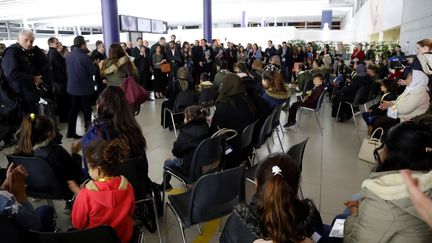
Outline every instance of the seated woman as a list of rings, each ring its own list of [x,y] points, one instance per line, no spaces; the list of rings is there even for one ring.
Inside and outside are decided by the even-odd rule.
[[[97,102],[97,118],[93,121],[93,125],[91,126],[83,137],[82,142],[83,153],[85,154],[88,145],[97,139],[110,140],[117,138],[121,138],[126,142],[130,149],[127,158],[142,157],[147,169],[144,171],[140,172],[142,176],[147,178],[148,183],[147,187],[147,191],[150,191],[151,182],[148,176],[148,164],[145,150],[146,148],[146,141],[142,133],[141,129],[136,120],[132,110],[126,99],[122,90],[118,87],[112,86],[108,86],[100,95]],[[84,158],[84,166],[87,168],[86,158]]]
[[[350,82],[341,89],[341,93],[335,96],[332,100],[332,117],[336,117],[338,110],[339,104],[344,101],[353,102],[357,93],[361,87],[370,85],[370,80],[367,76],[367,72],[365,64],[362,62],[354,64],[354,69],[355,67],[356,72],[352,79],[353,80],[347,80]],[[339,117],[339,121],[342,122],[352,117],[352,113],[348,105],[342,104],[340,108]]]
[[[352,201],[347,203],[350,207],[352,215],[346,219],[344,230],[344,242],[393,242],[397,243],[408,242],[429,242],[432,238],[432,229],[423,221],[421,217],[414,209],[402,177],[399,171],[405,169],[410,169],[419,182],[421,189],[428,197],[432,197],[432,130],[430,124],[418,123],[406,121],[390,129],[384,138],[382,145],[374,151],[378,164],[375,172],[370,175],[368,179],[362,183],[359,201]]]
[[[370,137],[372,130],[372,124],[374,124],[378,118],[382,116],[386,116],[387,110],[387,109],[382,110],[378,107],[385,101],[391,101],[396,99],[397,98],[396,91],[394,83],[394,81],[388,79],[384,79],[381,84],[380,89],[383,94],[381,97],[380,102],[381,103],[372,105],[367,112],[362,112],[362,116],[368,126],[368,134]]]
[[[164,165],[171,168],[176,169],[184,175],[189,175],[189,171],[194,153],[199,144],[205,139],[209,137],[209,127],[206,119],[208,115],[207,110],[199,106],[190,106],[185,109],[184,114],[184,125],[181,129],[179,135],[177,139],[173,145],[172,154],[176,157],[165,161]],[[169,177],[165,186],[165,189],[169,189],[172,188],[169,182]]]
[[[212,118],[211,126],[210,130],[212,134],[222,128],[234,129],[238,134],[236,137],[227,142],[231,146],[233,151],[227,155],[226,161],[231,162],[226,166],[231,167],[237,166],[242,162],[240,149],[241,145],[241,135],[245,127],[255,121],[256,109],[252,101],[246,96],[246,92],[243,81],[239,76],[229,73],[223,78],[220,93],[216,102],[216,110]]]
[[[313,78],[313,81],[314,87],[311,94],[301,101],[296,102],[292,104],[289,110],[288,120],[286,125],[285,123],[284,127],[287,128],[293,126],[296,124],[296,115],[299,108],[300,107],[316,108],[319,99],[325,88],[323,84],[324,80],[324,78],[321,74],[317,73]]]
[[[108,85],[117,86],[121,85],[121,83],[125,78],[128,74],[133,76],[136,82],[140,82],[139,74],[135,65],[130,59],[127,54],[119,44],[111,44],[109,50],[109,54],[108,59],[101,61],[99,65],[100,69],[100,73],[104,83]]]
[[[72,224],[76,229],[81,230],[92,228],[103,225],[107,225],[111,226],[119,237],[122,243],[126,243],[130,241],[133,233],[134,221],[132,217],[135,207],[135,200],[134,191],[132,186],[124,176],[115,176],[117,170],[126,157],[129,152],[129,148],[125,140],[121,139],[115,139],[111,141],[99,140],[92,141],[89,145],[85,153],[86,160],[88,161],[88,168],[91,179],[81,189],[76,185],[71,186],[76,194],[76,198],[73,207],[71,216]]]
[[[270,68],[265,70],[262,77],[262,84],[265,90],[265,91],[262,95],[263,99],[268,103],[269,107],[273,110],[276,106],[284,103],[290,97],[290,93],[285,85],[283,76],[280,70],[274,67],[276,66],[270,66]]]
[[[163,128],[169,127],[172,128],[173,124],[170,123],[171,119],[167,119],[167,124],[163,124],[164,118],[164,113],[164,109],[167,108],[171,110],[174,108],[175,101],[179,93],[183,91],[193,91],[194,87],[193,83],[189,80],[188,81],[189,72],[186,68],[182,67],[177,70],[177,80],[174,80],[176,81],[170,83],[168,87],[166,92],[166,96],[167,100],[163,101],[161,107],[161,124]],[[168,113],[165,116],[166,118],[170,117]]]
[[[39,157],[47,161],[59,179],[65,193],[65,199],[71,199],[72,195],[68,188],[68,181],[73,181],[77,183],[81,183],[83,177],[81,169],[81,156],[78,154],[80,147],[79,143],[71,145],[71,149],[72,155],[67,152],[63,147],[53,140],[55,137],[56,132],[54,122],[48,117],[36,115],[32,113],[24,116],[21,126],[21,131],[19,135],[17,145],[13,154],[19,156],[32,156]]]
[[[428,81],[428,77],[421,71],[416,70],[412,70],[405,81],[406,85],[405,91],[400,95],[398,96],[396,100],[390,101],[385,101],[378,107],[382,110],[387,110],[387,115],[381,117],[372,125],[374,130],[379,127],[381,127],[385,130],[397,124],[411,119],[417,116],[423,115],[428,109],[430,104],[430,98],[427,89]]]
[[[219,241],[225,243],[231,242],[242,243],[251,243],[258,239],[263,239],[267,242],[275,242],[282,243],[307,241],[316,232],[322,235],[323,225],[320,215],[312,201],[308,199],[301,200],[297,197],[298,193],[300,178],[300,172],[292,158],[286,155],[278,154],[267,158],[260,164],[256,172],[256,193],[253,198],[250,205],[241,204],[234,208],[234,213],[228,218]]]

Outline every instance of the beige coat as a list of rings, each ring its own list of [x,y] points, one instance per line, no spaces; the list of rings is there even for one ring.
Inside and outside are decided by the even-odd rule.
[[[399,119],[403,122],[411,119],[417,116],[422,115],[428,110],[430,103],[429,101],[430,99],[426,89],[422,87],[418,87],[410,92],[405,92],[400,95],[394,103],[397,109],[397,115]]]
[[[398,170],[387,172],[372,173],[370,177],[362,183],[361,196],[358,215],[353,215],[347,218],[344,229],[344,243],[384,243],[388,242],[395,243],[428,243],[432,242],[432,229],[422,220],[410,201],[406,186]],[[419,178],[421,190],[426,193],[429,197],[432,197],[432,171],[428,173],[413,173],[414,177]]]

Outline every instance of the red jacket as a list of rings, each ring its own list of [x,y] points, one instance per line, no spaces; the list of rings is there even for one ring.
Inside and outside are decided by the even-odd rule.
[[[363,61],[365,58],[365,54],[363,50],[359,50],[361,51],[354,52],[351,56],[351,59],[358,58],[359,61]]]
[[[78,194],[74,203],[71,218],[72,216],[72,225],[79,230],[96,227],[102,225],[110,225],[114,229],[121,240],[122,243],[127,243],[131,239],[133,231],[133,220],[132,216],[134,211],[135,203],[134,191],[130,183],[128,183],[127,179],[122,176],[120,177],[115,177],[110,180],[105,182],[93,181],[88,182],[85,187]]]

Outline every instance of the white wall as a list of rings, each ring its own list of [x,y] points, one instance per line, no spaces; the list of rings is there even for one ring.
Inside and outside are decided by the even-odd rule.
[[[414,54],[416,50],[416,42],[422,39],[428,38],[432,38],[432,0],[404,0],[403,7],[402,21],[400,39],[400,43],[403,49],[410,54]]]

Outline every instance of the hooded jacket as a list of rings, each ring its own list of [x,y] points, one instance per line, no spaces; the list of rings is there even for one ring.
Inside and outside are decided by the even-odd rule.
[[[422,243],[431,242],[432,236],[432,230],[420,217],[410,200],[405,184],[399,171],[382,172],[372,173],[369,178],[362,183],[361,198],[358,213],[346,218],[344,230],[344,243],[359,242],[366,242],[370,243],[383,242],[402,243],[411,242]],[[432,172],[419,172],[412,174],[419,179],[420,188],[428,197],[432,197]]]
[[[139,76],[137,69],[134,64],[130,60],[130,56],[126,55],[116,60],[118,61],[108,59],[101,61],[99,65],[100,69],[100,75],[106,79],[108,85],[116,86],[120,86],[126,75],[132,75],[136,82],[140,81]],[[129,67],[125,66],[129,64]],[[129,74],[126,72],[130,72]]]
[[[127,243],[131,239],[133,232],[133,220],[132,216],[134,211],[135,203],[134,190],[125,177],[120,176],[104,182],[98,181],[89,181],[85,186],[78,194],[74,203],[71,217],[73,226],[80,230],[97,227],[103,225],[110,225],[115,231],[121,240],[122,243]]]

